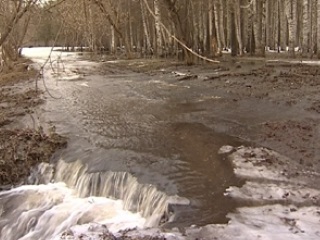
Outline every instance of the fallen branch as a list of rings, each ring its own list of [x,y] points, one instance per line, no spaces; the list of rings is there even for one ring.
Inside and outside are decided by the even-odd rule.
[[[234,73],[228,72],[230,73],[224,73],[211,76],[207,76],[204,80],[204,81],[208,81],[221,78],[224,77],[229,77],[227,76],[231,77],[240,76],[242,75],[238,73]]]
[[[176,72],[171,72],[177,76],[186,76],[187,74],[186,73],[178,72],[174,71]]]
[[[177,80],[180,81],[191,80],[199,78],[198,77],[198,75],[192,74],[184,76]]]
[[[214,75],[210,76],[207,76],[204,80],[204,81],[208,81],[221,78],[224,77],[238,77],[251,76],[266,76],[268,73],[263,72],[259,70],[251,70],[253,71],[238,73],[228,72]]]
[[[214,63],[220,63],[220,61],[214,60],[201,55],[193,51],[191,48],[187,47],[185,43],[184,43],[171,33],[161,21],[160,24],[161,26],[169,36],[173,39],[185,49],[195,56],[203,60]],[[150,7],[147,1],[148,0],[144,0],[144,2],[148,10],[153,17],[154,18],[156,19],[156,15],[155,14]]]

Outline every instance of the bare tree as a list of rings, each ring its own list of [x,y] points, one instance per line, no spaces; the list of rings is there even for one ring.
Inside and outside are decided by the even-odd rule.
[[[309,11],[309,0],[303,0],[303,16],[302,41],[302,54],[303,56],[307,56],[308,53],[310,53],[310,29],[311,21]]]
[[[320,60],[320,1],[318,0],[317,3],[317,55]]]
[[[31,9],[35,5],[38,3],[38,0],[31,0],[23,1],[25,0],[12,1],[8,0],[4,0],[0,2],[0,9],[1,13],[0,16],[1,20],[0,29],[0,46],[1,50],[0,61],[3,69],[8,69],[10,70],[13,66],[13,62],[17,60],[18,54],[18,50],[22,42],[25,35],[29,20],[27,18],[19,33],[16,31],[21,20]],[[16,33],[14,38],[14,33]]]
[[[290,57],[294,57],[295,55],[295,46],[296,28],[296,10],[295,12],[297,2],[295,1],[297,0],[285,0],[285,10],[288,21],[289,37],[289,53]]]
[[[195,0],[137,0],[133,1],[123,0],[52,0],[43,5],[36,5],[36,0],[24,0],[18,1],[4,0],[0,2],[1,20],[0,25],[1,41],[8,43],[15,49],[22,44],[20,40],[28,24],[26,14],[24,24],[16,25],[21,14],[31,4],[47,14],[42,14],[41,26],[38,30],[34,27],[33,31],[44,31],[40,34],[33,34],[47,44],[51,42],[58,30],[57,26],[64,25],[57,42],[71,50],[78,46],[85,46],[92,51],[97,51],[102,48],[109,48],[111,53],[125,52],[126,56],[130,59],[139,48],[144,54],[154,54],[158,57],[178,56],[191,65],[194,61],[194,57],[220,56],[222,51],[231,47],[236,50],[236,55],[241,55],[250,52],[263,56],[266,49],[278,49],[284,51],[288,50],[291,57],[295,55],[296,47],[301,46],[303,56],[310,56],[317,51],[318,32],[318,0]],[[14,11],[6,11],[9,5],[15,4]],[[15,30],[11,28],[12,24],[16,26]],[[6,56],[10,56],[9,49]],[[150,11],[146,5],[150,6]],[[8,34],[12,36],[8,38]]]

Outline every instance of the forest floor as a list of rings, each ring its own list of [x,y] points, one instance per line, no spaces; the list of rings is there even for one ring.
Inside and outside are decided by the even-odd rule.
[[[0,190],[8,189],[15,185],[23,183],[30,173],[30,169],[41,162],[48,162],[55,151],[60,148],[66,146],[66,139],[54,133],[46,134],[40,126],[35,126],[32,128],[25,127],[17,123],[23,116],[28,115],[32,118],[34,108],[43,103],[40,90],[36,91],[33,84],[29,81],[34,81],[37,73],[33,70],[28,71],[27,67],[30,61],[22,58],[15,66],[13,70],[7,73],[0,73]]]

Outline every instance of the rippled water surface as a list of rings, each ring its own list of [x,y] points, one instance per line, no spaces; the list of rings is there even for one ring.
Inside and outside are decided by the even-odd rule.
[[[86,173],[126,172],[135,178],[139,184],[151,185],[168,196],[177,196],[191,200],[189,205],[184,204],[171,207],[175,214],[175,220],[170,225],[180,225],[185,226],[194,224],[201,225],[209,223],[219,223],[226,222],[225,214],[235,208],[235,203],[223,195],[225,189],[231,185],[240,185],[239,179],[234,176],[230,163],[217,154],[218,149],[223,145],[228,144],[235,146],[241,144],[235,139],[215,132],[207,126],[206,112],[210,110],[210,104],[214,104],[214,98],[203,97],[209,90],[200,90],[195,87],[190,87],[187,81],[179,83],[165,75],[157,75],[153,76],[125,71],[120,74],[110,74],[104,75],[92,74],[73,77],[72,73],[80,69],[96,67],[95,63],[78,60],[72,55],[65,54],[62,58],[64,67],[69,74],[54,75],[48,70],[45,74],[45,80],[51,94],[57,98],[48,97],[47,102],[39,113],[41,121],[56,125],[56,130],[60,133],[68,136],[70,140],[68,148],[57,154],[56,159],[63,159],[66,163],[78,161],[87,166]],[[106,63],[112,69],[112,63]],[[204,120],[199,117],[193,118],[200,115]]]

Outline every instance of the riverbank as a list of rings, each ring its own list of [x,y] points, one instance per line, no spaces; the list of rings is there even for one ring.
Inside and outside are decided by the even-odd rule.
[[[188,107],[195,111],[189,115],[190,121],[200,122],[218,132],[227,134],[257,145],[272,149],[292,159],[286,167],[288,177],[308,181],[312,186],[317,188],[320,175],[320,156],[319,152],[320,146],[320,80],[319,61],[298,60],[283,58],[277,59],[276,54],[266,58],[232,58],[225,56],[219,64],[200,64],[186,67],[175,62],[170,62],[166,64],[162,61],[145,60],[139,61],[111,61],[104,63],[101,68],[103,74],[108,73],[112,69],[122,68],[124,72],[129,71],[141,72],[156,79],[172,84],[168,91],[174,95],[176,88],[178,93],[182,94],[179,89],[183,88],[184,99],[178,99],[182,102],[173,109],[176,110]]]
[[[36,91],[33,83],[37,75],[36,71],[29,68],[30,61],[26,59],[21,59],[9,73],[0,73],[0,147],[0,157],[1,161],[0,166],[0,190],[9,189],[14,186],[25,183],[30,173],[31,169],[41,162],[49,162],[53,153],[57,150],[66,146],[66,139],[58,135],[53,131],[49,133],[43,129],[41,125],[35,120],[34,109],[43,103],[42,94],[40,90]],[[33,126],[22,126],[21,119],[26,116],[30,117],[30,122],[33,122]]]
[[[54,166],[56,184],[37,186],[24,186],[16,190],[5,192],[4,203],[14,200],[22,213],[34,194],[40,199],[28,212],[30,218],[16,213],[19,220],[12,215],[9,208],[4,215],[9,219],[4,225],[3,235],[10,236],[11,223],[21,226],[20,234],[38,235],[52,221],[45,234],[58,238],[98,237],[110,230],[126,223],[127,217],[121,219],[121,224],[116,224],[119,216],[132,216],[129,226],[140,226],[123,234],[114,229],[113,234],[119,238],[134,235],[133,239],[170,237],[174,239],[258,239],[302,239],[317,239],[319,233],[306,223],[316,226],[319,220],[319,165],[318,156],[319,116],[317,105],[319,88],[317,62],[275,61],[248,58],[222,59],[220,64],[205,64],[185,66],[176,62],[151,59],[127,60],[104,59],[100,62],[81,59],[73,53],[61,55],[57,52],[59,62],[52,65],[54,72],[49,67],[44,72],[48,88],[57,99],[47,98],[45,106],[39,110],[41,121],[56,127],[58,133],[70,137],[68,148],[59,155],[61,163],[73,163]],[[182,197],[167,215],[162,230],[154,229],[150,232],[142,230],[144,220],[139,214],[146,212],[155,213],[149,207],[154,204],[136,204],[135,199],[153,200],[156,193],[164,197],[176,195]],[[22,228],[36,213],[39,220],[29,229]],[[50,138],[51,132],[40,129],[35,121],[36,133]],[[21,191],[31,198],[21,203],[19,199]],[[131,208],[126,206],[138,206],[140,211],[122,212]],[[45,201],[50,203],[43,212],[42,205]],[[105,196],[121,199],[114,202]],[[107,224],[96,225],[91,222],[102,222]],[[44,60],[42,55],[37,58],[39,62]],[[114,205],[120,211],[114,213]],[[103,186],[111,186],[108,191]]]

